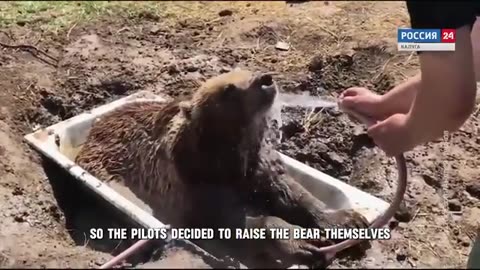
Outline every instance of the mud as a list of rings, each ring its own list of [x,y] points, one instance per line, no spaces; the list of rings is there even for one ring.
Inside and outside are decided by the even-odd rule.
[[[84,233],[88,227],[125,226],[120,218],[114,217],[94,198],[90,198],[56,169],[42,162],[41,158],[21,140],[21,136],[39,127],[49,125],[140,90],[147,90],[173,97],[190,94],[203,80],[238,66],[258,71],[278,71],[277,81],[284,92],[307,91],[314,95],[334,96],[350,86],[365,86],[381,93],[392,87],[416,67],[408,55],[397,55],[394,42],[386,40],[357,40],[359,36],[347,31],[376,31],[375,14],[398,14],[397,10],[383,4],[365,6],[359,2],[347,7],[334,3],[327,5],[320,2],[303,4],[291,12],[303,19],[293,20],[283,14],[263,13],[253,4],[240,13],[234,12],[208,19],[177,20],[172,26],[164,22],[157,16],[149,13],[133,18],[103,18],[94,23],[80,23],[67,35],[68,29],[56,36],[43,33],[43,38],[38,46],[59,60],[52,65],[39,60],[27,51],[0,48],[0,214],[0,267],[96,267],[132,243],[88,243]],[[479,168],[478,111],[461,130],[440,140],[419,147],[406,155],[411,177],[403,209],[397,214],[392,240],[376,241],[365,256],[337,259],[331,267],[464,267],[480,214],[478,178]],[[395,189],[396,173],[394,160],[388,159],[375,147],[363,128],[335,110],[283,108],[283,140],[277,147],[281,152],[390,202]],[[333,21],[321,21],[326,25],[345,25],[346,37],[340,42],[341,37],[321,32],[316,24],[306,19],[326,16]],[[28,26],[5,29],[15,40],[21,38],[28,42],[28,31],[41,32],[38,28]],[[196,259],[195,254],[186,255],[180,251],[171,253],[167,250],[164,254],[173,254],[174,267],[187,256],[188,263],[198,262],[197,267],[213,267]],[[364,26],[347,21],[346,14],[356,8],[365,11]],[[293,49],[287,51],[275,50],[278,39],[287,40]],[[152,255],[151,250],[132,259],[133,264],[147,262]],[[0,41],[14,42],[5,37],[0,32]]]

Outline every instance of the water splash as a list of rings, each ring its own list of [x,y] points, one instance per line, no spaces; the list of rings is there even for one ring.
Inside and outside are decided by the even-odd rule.
[[[268,119],[267,124],[268,122],[268,132],[266,135],[267,139],[273,143],[280,143],[282,139],[282,135],[281,128],[283,125],[282,117],[281,113],[282,107],[282,103],[279,99],[279,95],[277,95],[275,100],[269,112]]]
[[[282,135],[281,128],[283,125],[282,116],[281,112],[283,107],[290,107],[313,108],[338,108],[337,102],[333,98],[329,97],[312,96],[308,92],[304,92],[300,94],[284,93],[278,93],[270,111],[268,117],[268,131],[266,135],[266,138],[269,143],[280,143],[282,139]]]

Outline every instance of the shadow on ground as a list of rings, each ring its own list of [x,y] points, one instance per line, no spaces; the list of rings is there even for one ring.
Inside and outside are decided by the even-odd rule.
[[[88,192],[87,188],[55,163],[43,157],[42,163],[44,170],[51,185],[56,200],[65,217],[65,226],[76,245],[87,246],[95,250],[111,254],[115,256],[123,251],[135,242],[131,240],[117,240],[109,239],[107,232],[107,228],[118,228],[133,227],[134,225],[126,219],[125,215],[105,202],[102,198],[92,192]],[[130,258],[128,262],[132,264],[147,262],[151,259],[153,253],[153,244],[148,247],[143,249],[143,252],[138,253]],[[102,228],[104,231],[104,238],[100,240],[94,240],[90,239],[90,228]]]

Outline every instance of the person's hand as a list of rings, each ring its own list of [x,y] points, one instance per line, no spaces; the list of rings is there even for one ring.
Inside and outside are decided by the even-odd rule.
[[[382,96],[375,93],[365,88],[357,87],[352,87],[342,92],[339,98],[339,105],[345,107],[345,108],[358,113],[367,117],[378,120],[382,120],[388,117],[383,109],[382,100]]]
[[[415,136],[413,135],[414,131],[408,126],[408,115],[404,114],[395,114],[382,121],[380,121],[368,128],[367,132],[370,137],[374,140],[375,144],[385,152],[387,156],[394,156],[410,150],[420,142],[414,142]]]

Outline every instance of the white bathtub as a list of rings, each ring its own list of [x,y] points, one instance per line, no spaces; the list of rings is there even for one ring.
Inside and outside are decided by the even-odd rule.
[[[94,120],[98,117],[129,102],[141,100],[153,100],[166,101],[162,98],[147,92],[139,92],[130,96],[115,101],[43,129],[36,131],[25,136],[28,143],[44,155],[62,167],[83,184],[103,198],[109,203],[123,212],[130,218],[146,228],[157,228],[165,226],[163,222],[153,217],[148,206],[144,205],[129,194],[128,195],[117,187],[111,187],[93,176],[73,162],[77,150],[85,141]],[[334,209],[347,208],[353,208],[361,213],[371,222],[377,216],[388,208],[388,203],[384,201],[306,165],[285,155],[281,154],[290,174],[303,185],[315,196],[326,203],[330,207]]]

